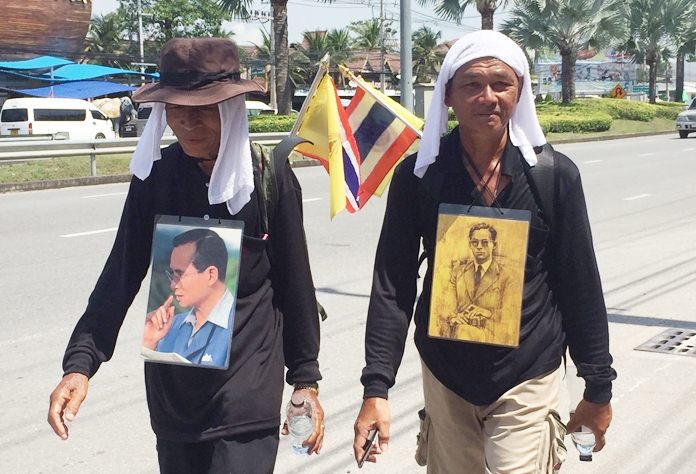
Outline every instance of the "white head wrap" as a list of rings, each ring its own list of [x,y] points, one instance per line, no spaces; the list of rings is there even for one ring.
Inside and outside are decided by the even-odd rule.
[[[226,202],[231,215],[237,214],[249,200],[254,188],[253,175],[246,109],[244,96],[242,95],[218,103],[221,122],[221,140],[217,158],[214,164],[208,190],[209,204],[215,204]],[[139,179],[144,180],[149,176],[154,161],[161,159],[160,142],[167,124],[165,107],[164,103],[153,103],[152,111],[130,162],[130,171]]]
[[[459,39],[447,53],[438,76],[425,123],[423,135],[414,170],[415,175],[423,177],[429,165],[434,163],[439,151],[440,139],[447,129],[448,109],[444,102],[446,85],[460,67],[469,62],[480,58],[491,57],[501,60],[512,68],[518,76],[523,78],[523,85],[516,109],[511,117],[509,125],[509,133],[512,144],[518,147],[527,162],[533,167],[537,161],[536,154],[533,147],[544,145],[546,141],[537,118],[528,64],[523,51],[513,40],[501,33],[489,30],[481,30],[466,35]]]

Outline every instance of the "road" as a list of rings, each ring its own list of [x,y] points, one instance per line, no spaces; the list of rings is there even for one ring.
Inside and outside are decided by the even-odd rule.
[[[6,315],[0,340],[4,362],[0,370],[0,400],[8,421],[0,436],[0,473],[157,473],[155,441],[149,426],[139,350],[148,279],[123,324],[114,358],[92,379],[88,399],[70,429],[71,438],[66,443],[53,435],[45,420],[49,393],[60,378],[62,352],[111,246],[126,191],[124,183],[0,195],[2,258],[0,285]],[[572,447],[561,473],[696,473],[696,412],[692,405],[696,388],[696,357],[637,351],[633,349],[668,328],[683,328],[696,332],[696,179],[696,137],[680,140],[673,135],[557,146],[577,162],[582,174],[610,319],[611,347],[619,377],[614,389],[614,422],[608,434],[608,445],[591,464],[579,462]],[[306,230],[318,296],[330,315],[322,325],[322,401],[327,414],[327,434],[322,455],[308,459],[294,456],[286,439],[281,440],[276,473],[345,473],[357,471],[352,456],[352,425],[361,401],[360,373],[363,363],[363,338],[373,258],[386,199],[374,199],[357,215],[342,213],[331,222],[328,209],[328,182],[322,168],[305,168],[296,170],[304,189]],[[395,388],[390,393],[393,421],[390,448],[377,465],[365,466],[365,473],[425,473],[413,460],[418,410],[422,405],[419,359],[410,339]]]

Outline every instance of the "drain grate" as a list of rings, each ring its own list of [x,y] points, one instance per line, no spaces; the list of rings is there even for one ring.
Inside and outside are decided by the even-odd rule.
[[[691,330],[676,328],[671,328],[652,338],[634,349],[637,350],[690,356],[696,357],[696,330]]]

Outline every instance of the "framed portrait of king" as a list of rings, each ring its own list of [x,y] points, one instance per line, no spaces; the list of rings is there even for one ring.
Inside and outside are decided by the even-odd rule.
[[[194,366],[204,368],[225,369],[229,366],[238,284],[243,222],[227,220],[160,215],[156,217],[152,250],[151,277],[147,311],[144,324],[141,354],[146,361]]]
[[[430,337],[473,343],[518,347],[521,318],[521,310],[529,226],[531,215],[530,211],[447,204],[441,204],[439,208],[428,333]]]

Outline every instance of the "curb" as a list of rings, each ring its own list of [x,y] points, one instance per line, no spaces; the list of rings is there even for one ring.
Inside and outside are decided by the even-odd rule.
[[[21,183],[8,183],[0,184],[0,193],[41,190],[80,186],[130,182],[131,176],[129,173],[124,175],[116,175],[74,178],[55,180],[23,182]],[[646,132],[630,134],[607,136],[579,138],[565,139],[551,141],[552,145],[575,143],[581,143],[595,141],[602,141],[660,135],[672,134],[676,132],[672,130],[671,131],[655,132]],[[292,168],[299,168],[313,166],[320,166],[321,164],[318,160],[310,159],[302,159],[291,162]]]

